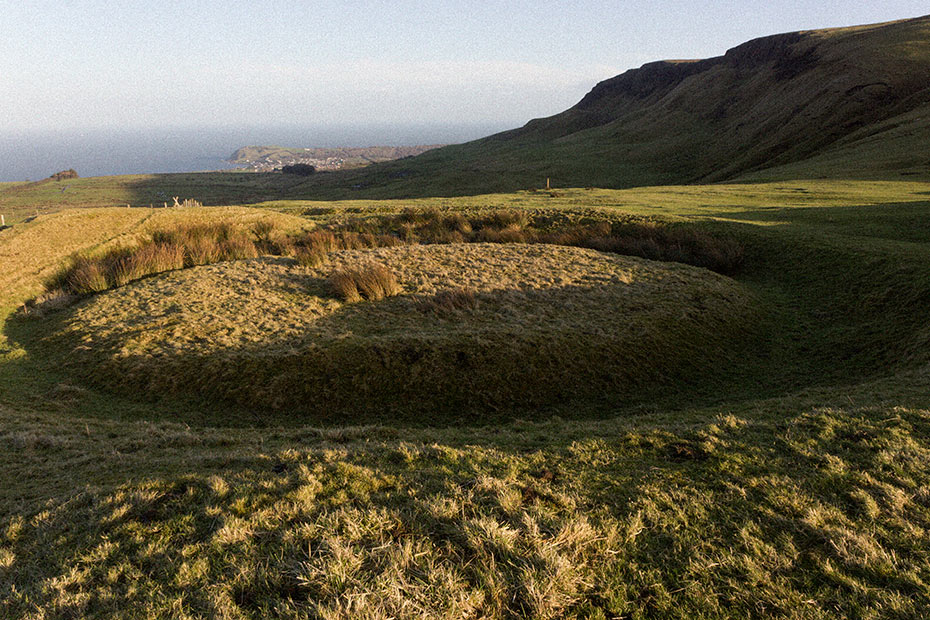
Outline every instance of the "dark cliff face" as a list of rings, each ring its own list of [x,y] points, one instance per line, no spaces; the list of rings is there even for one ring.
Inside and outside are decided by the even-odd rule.
[[[789,79],[814,63],[816,58],[811,49],[801,44],[810,41],[810,36],[800,33],[790,33],[754,39],[729,50],[719,61],[739,70],[750,70],[771,64],[785,72],[782,79]]]
[[[810,39],[800,32],[755,39],[727,51],[725,55],[708,59],[689,61],[659,61],[650,63],[599,83],[572,109],[582,111],[602,110],[618,103],[636,100],[642,102],[659,100],[688,78],[722,67],[743,73],[765,69],[773,70],[778,80],[791,79],[817,63],[817,56],[814,46],[800,44]]]
[[[743,172],[805,158],[861,128],[882,121],[930,100],[930,17],[868,27],[780,34],[751,40],[727,51],[724,55],[703,60],[653,62],[598,83],[578,104],[558,115],[532,121],[522,128],[496,136],[495,140],[551,141],[554,146],[571,140],[582,148],[584,142],[610,158],[610,148],[625,151],[621,161],[661,170],[674,158],[675,168],[668,180],[674,182],[724,179]]]
[[[599,83],[577,104],[568,110],[552,117],[530,121],[525,127],[496,136],[505,139],[530,134],[542,134],[554,138],[612,122],[632,111],[640,110],[647,106],[659,104],[689,78],[700,79],[702,75],[725,70],[744,77],[763,70],[771,74],[778,80],[788,80],[802,73],[817,63],[816,47],[807,35],[800,33],[791,33],[755,39],[732,49],[722,56],[700,60],[652,62]]]
[[[598,83],[573,109],[590,110],[601,108],[619,99],[646,99],[665,94],[686,78],[707,69],[712,60],[704,60],[689,62],[676,62],[660,61],[649,63],[638,69],[630,70],[618,76]]]

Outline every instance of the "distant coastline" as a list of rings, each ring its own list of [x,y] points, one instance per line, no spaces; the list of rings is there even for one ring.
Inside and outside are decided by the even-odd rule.
[[[491,124],[464,125],[371,125],[316,127],[249,127],[117,130],[101,129],[82,131],[34,131],[0,132],[0,182],[40,181],[61,170],[75,169],[81,177],[133,174],[212,171],[242,168],[242,164],[229,163],[230,154],[246,145],[290,144],[341,151],[367,144],[390,145],[394,148],[457,143],[483,137],[511,127]]]
[[[258,172],[269,172],[285,166],[300,164],[309,164],[319,171],[327,171],[366,166],[372,163],[394,160],[417,155],[445,145],[433,145],[353,147],[343,148],[317,148],[313,147],[295,148],[272,146],[248,146],[237,149],[226,161],[239,167]]]

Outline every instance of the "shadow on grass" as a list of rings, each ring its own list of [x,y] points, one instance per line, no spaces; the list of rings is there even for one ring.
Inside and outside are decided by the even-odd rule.
[[[189,198],[208,206],[240,205],[279,199],[287,195],[290,189],[302,182],[302,178],[276,173],[259,173],[219,172],[213,173],[164,174],[147,176],[127,183],[127,190],[131,196],[131,204],[135,206],[160,206],[166,203],[170,208],[174,203],[174,197],[178,197],[181,202]]]
[[[718,223],[732,232],[746,247],[745,269],[738,280],[760,291],[778,319],[784,363],[809,376],[803,385],[823,385],[854,382],[924,363],[928,358],[928,332],[924,313],[930,302],[930,243],[914,242],[901,243],[896,236],[918,240],[930,234],[925,222],[915,223],[928,205],[902,204],[843,208],[788,209],[775,213],[745,212],[747,224]],[[880,218],[887,208],[891,223],[870,225],[869,218]],[[759,221],[782,222],[783,226],[758,226]]]
[[[739,212],[726,212],[708,213],[708,217],[717,217],[727,220],[745,220],[748,224],[752,222],[814,227],[819,234],[834,234],[875,238],[899,242],[930,243],[930,202],[908,202],[904,203],[884,203],[876,205],[813,207],[788,207],[754,208]]]
[[[205,432],[196,446],[154,431],[126,459],[83,459],[74,472],[96,484],[46,503],[37,518],[12,517],[0,532],[0,613],[15,618],[37,608],[72,617],[107,617],[132,608],[139,617],[169,616],[179,610],[192,615],[311,616],[336,609],[346,618],[364,608],[374,617],[396,616],[413,600],[432,617],[691,617],[703,615],[750,616],[762,607],[800,620],[812,612],[865,617],[893,609],[893,618],[920,617],[930,604],[923,579],[930,557],[915,528],[927,528],[927,450],[919,439],[930,433],[925,415],[900,408],[891,419],[883,408],[811,410],[811,403],[788,401],[743,419],[730,414],[708,421],[652,421],[642,426],[617,422],[575,430],[556,424],[526,428],[526,433],[562,433],[537,449],[526,450],[520,429],[502,429],[490,437],[358,437],[359,442],[302,441],[295,435],[262,440],[223,439],[218,432]],[[128,432],[108,441],[90,440],[81,449],[94,455],[127,448],[140,438]],[[682,445],[696,447],[702,458],[680,458]],[[887,467],[887,453],[895,454],[895,467]],[[126,480],[127,466],[138,477]]]
[[[302,179],[275,173],[204,172],[200,173],[188,173],[91,177],[20,185],[0,190],[0,212],[5,214],[10,223],[17,222],[36,214],[45,214],[68,208],[95,207],[150,207],[173,206],[175,197],[181,202],[189,198],[207,206],[252,204],[287,197],[292,189],[301,183]]]

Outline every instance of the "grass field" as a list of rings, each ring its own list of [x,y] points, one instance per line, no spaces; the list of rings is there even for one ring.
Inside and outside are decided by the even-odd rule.
[[[0,207],[25,214],[0,236],[0,618],[118,617],[333,618],[381,617],[802,618],[921,618],[930,614],[930,333],[930,185],[916,182],[812,180],[731,185],[650,187],[628,190],[575,189],[398,201],[306,201],[275,178],[244,174],[236,199],[253,206],[192,209],[90,208],[134,191],[126,179],[79,179],[85,198],[68,205],[42,202],[45,189],[0,188]],[[320,278],[363,250],[341,251],[327,267],[297,267],[288,259],[225,263],[154,276],[37,319],[16,312],[75,251],[118,247],[172,224],[234,220],[249,225],[272,217],[280,230],[297,231],[395,213],[409,207],[467,214],[503,208],[594,219],[620,215],[693,223],[709,234],[737,238],[746,251],[743,267],[732,279],[692,268],[564,248],[545,255],[534,275],[557,273],[583,256],[605,256],[624,273],[688,273],[738,292],[754,311],[751,330],[725,320],[705,362],[699,380],[655,384],[643,393],[472,410],[467,419],[441,412],[434,419],[393,419],[378,408],[341,421],[315,414],[327,400],[269,415],[249,405],[205,401],[192,390],[120,388],[124,369],[89,382],[79,369],[100,368],[137,346],[192,347],[222,355],[237,318],[243,322],[237,342],[281,332],[277,350],[287,349],[287,336],[313,330],[312,309],[342,302],[275,287],[285,273]],[[371,249],[387,264],[390,253],[413,252],[392,265],[409,294],[433,295],[441,278],[455,280],[453,245]],[[639,315],[606,293],[602,305],[572,310],[580,298],[566,297],[557,320],[647,330],[650,316],[675,300],[658,287]],[[425,316],[418,326],[461,328],[498,308],[481,297],[483,282],[505,277],[479,266],[468,283],[477,293],[476,315]],[[147,342],[145,318],[188,296],[184,329]],[[467,246],[480,265],[543,246]],[[415,302],[402,296],[348,305],[365,317]],[[223,201],[221,179],[198,188],[195,175],[187,175],[190,199]],[[62,360],[61,329],[91,348]],[[178,376],[195,384],[205,366],[193,365]],[[37,204],[58,212],[22,221]],[[526,328],[546,322],[543,303]],[[288,314],[298,295],[307,308]],[[139,327],[115,320],[132,313]]]
[[[173,206],[175,196],[182,202],[186,199],[195,199],[205,205],[242,204],[284,196],[289,188],[300,182],[287,175],[264,173],[205,172],[201,173],[187,173],[75,178],[60,181],[48,180],[31,183],[14,183],[0,184],[0,209],[9,224],[20,222],[28,218],[68,208],[114,206],[150,207]]]

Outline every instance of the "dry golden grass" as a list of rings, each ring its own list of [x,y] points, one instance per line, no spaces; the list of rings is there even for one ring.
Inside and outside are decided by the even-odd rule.
[[[225,263],[180,271],[135,283],[80,304],[52,339],[67,350],[73,370],[117,389],[188,392],[232,400],[268,411],[296,411],[333,415],[360,407],[407,411],[539,403],[548,400],[623,393],[683,375],[698,375],[733,355],[728,348],[751,329],[752,300],[735,282],[710,272],[681,265],[666,265],[584,249],[542,245],[459,244],[334,251],[326,267],[306,268],[287,258]],[[347,300],[370,299],[371,303],[347,304],[332,295],[332,274],[347,274],[365,262],[382,265],[395,273],[396,285],[383,273],[355,273],[340,296]],[[441,307],[470,307],[468,313],[422,312],[423,297],[433,297]],[[381,299],[402,288],[406,294]]]
[[[462,213],[444,214],[436,209],[419,210],[407,209],[397,215],[376,217],[372,220],[342,222],[327,230],[288,234],[276,228],[275,220],[266,218],[252,221],[248,227],[228,221],[190,219],[172,228],[156,229],[147,237],[130,241],[130,245],[117,245],[72,255],[67,263],[46,280],[46,294],[64,290],[69,296],[89,295],[124,285],[133,280],[174,269],[255,257],[259,255],[294,256],[302,266],[317,267],[327,262],[329,253],[341,249],[362,249],[414,243],[459,243],[464,242],[537,243],[583,247],[659,260],[667,260],[704,267],[730,275],[742,266],[743,248],[735,239],[714,237],[705,231],[692,227],[656,222],[613,222],[606,220],[553,226],[547,216],[537,222],[528,212],[516,210],[496,210],[466,218]],[[355,301],[362,299],[376,300],[397,294],[400,289],[381,268],[366,268],[334,273],[330,283],[343,299]],[[26,308],[29,312],[40,311],[33,301]],[[174,258],[178,253],[182,256],[181,265]]]
[[[460,288],[452,290],[442,290],[432,296],[421,298],[418,302],[418,307],[425,312],[434,312],[440,314],[452,314],[463,311],[471,311],[477,309],[477,299],[474,291],[470,288]]]
[[[383,265],[374,263],[337,270],[330,276],[329,281],[337,296],[348,302],[354,302],[363,300],[376,301],[400,294],[403,290],[397,281],[392,271]]]
[[[73,210],[42,217],[28,224],[19,225],[10,230],[4,232],[4,241],[0,246],[0,296],[4,303],[20,303],[27,297],[39,294],[42,288],[41,282],[53,273],[70,254],[112,242],[123,236],[127,236],[144,225],[151,212],[141,209],[114,209]]]
[[[300,265],[307,267],[318,267],[324,264],[328,258],[328,253],[317,248],[305,246],[297,246],[295,249],[294,257]]]
[[[63,290],[72,295],[87,295],[122,286],[134,280],[155,274],[182,268],[211,264],[222,261],[254,258],[261,254],[294,255],[293,241],[286,235],[276,230],[274,219],[261,219],[248,228],[225,221],[186,222],[173,227],[154,230],[150,235],[135,239],[130,246],[116,246],[75,254],[59,270],[46,280],[46,292]]]
[[[278,229],[290,235],[312,229],[314,224],[302,218],[262,210],[239,207],[212,207],[197,210],[130,208],[109,208],[75,209],[42,216],[30,223],[18,225],[5,232],[0,248],[0,298],[3,304],[15,305],[42,293],[42,283],[59,271],[68,258],[76,253],[96,256],[118,247],[133,247],[156,232],[186,226],[194,226],[220,222],[232,227],[247,227],[256,221],[269,220],[274,221]]]

